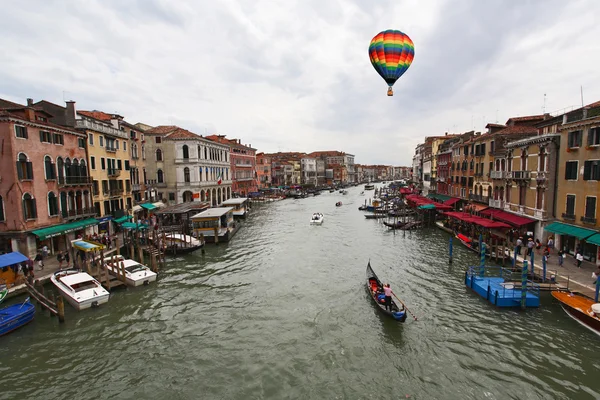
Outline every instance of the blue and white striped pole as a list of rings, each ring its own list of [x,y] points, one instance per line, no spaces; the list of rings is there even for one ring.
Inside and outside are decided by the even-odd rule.
[[[521,308],[524,309],[526,308],[526,302],[527,286],[528,264],[526,258],[523,262],[521,286]]]
[[[480,243],[480,277],[483,278],[485,274],[485,244],[481,242]]]

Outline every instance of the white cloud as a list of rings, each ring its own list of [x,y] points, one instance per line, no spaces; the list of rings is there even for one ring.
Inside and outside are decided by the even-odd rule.
[[[487,122],[504,121],[510,116],[541,113],[545,92],[549,111],[581,103],[579,87],[583,84],[586,103],[600,99],[600,84],[597,79],[600,29],[593,17],[600,11],[600,3],[590,0],[574,2],[534,1],[521,4],[502,1],[326,1],[308,0],[282,1],[94,1],[78,2],[28,1],[5,7],[0,33],[3,61],[0,65],[0,97],[22,102],[28,97],[61,103],[63,97],[76,100],[79,108],[118,112],[132,122],[140,121],[154,125],[175,123],[201,134],[216,132],[239,138],[262,151],[303,151],[338,149],[355,154],[358,163],[410,164],[414,147],[425,136],[475,129],[482,130]],[[393,27],[410,35],[416,45],[414,64],[395,86],[395,97],[386,97],[386,85],[369,63],[367,49],[371,38],[379,31]]]

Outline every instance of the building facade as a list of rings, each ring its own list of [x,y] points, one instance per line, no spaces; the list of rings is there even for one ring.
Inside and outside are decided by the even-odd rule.
[[[301,167],[301,185],[312,185],[317,186],[318,181],[317,178],[317,159],[308,157],[304,157],[300,159]],[[324,174],[324,167],[323,169],[323,176]],[[323,167],[325,165],[323,161]]]
[[[250,146],[243,145],[239,139],[228,139],[223,135],[212,135],[205,138],[229,146],[230,164],[232,187],[233,193],[242,197],[246,197],[249,193],[258,192],[258,182],[256,166],[256,150]]]
[[[256,155],[256,167],[258,183],[258,188],[263,189],[270,188],[272,184],[272,158],[268,155],[261,152]]]

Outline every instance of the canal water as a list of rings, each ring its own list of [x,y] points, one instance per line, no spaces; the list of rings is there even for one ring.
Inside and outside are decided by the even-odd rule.
[[[453,265],[447,264],[447,233],[434,229],[394,234],[378,221],[365,219],[357,209],[373,191],[361,196],[362,187],[350,188],[348,195],[328,192],[316,197],[256,205],[231,243],[207,247],[205,256],[199,252],[169,260],[157,283],[145,287],[115,291],[107,305],[78,313],[69,307],[64,325],[39,312],[32,324],[0,339],[0,399],[385,399],[600,399],[600,339],[568,318],[548,294],[543,295],[541,308],[522,312],[496,309],[465,288],[463,282],[465,267],[477,263],[477,257],[461,248],[455,248]],[[387,281],[417,317],[400,324],[380,314],[365,291],[365,270],[368,260],[381,279]],[[309,226],[311,213],[323,211],[326,220],[322,226]],[[335,207],[335,201],[343,201],[343,207]]]

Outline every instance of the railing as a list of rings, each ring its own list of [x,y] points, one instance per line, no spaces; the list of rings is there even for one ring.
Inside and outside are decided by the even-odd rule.
[[[255,178],[250,177],[248,178],[235,178],[235,181],[241,182],[244,181],[250,181],[254,179]]]
[[[570,220],[575,221],[576,219],[576,218],[575,214],[563,213],[562,214],[562,218],[565,220]]]
[[[116,147],[110,147],[106,146],[105,149],[107,152],[111,152],[116,153],[117,150]]]
[[[199,159],[197,158],[191,158],[187,157],[189,158],[177,158],[175,159],[175,163],[195,163],[199,162]]]
[[[114,189],[109,189],[109,196],[118,196],[123,194],[124,192],[125,191],[121,188],[118,188]]]
[[[89,185],[92,183],[92,177],[86,176],[68,176],[64,177],[59,177],[58,179],[58,183],[59,187],[66,186]]]
[[[536,181],[541,182],[539,181],[543,181],[547,179],[547,174],[546,172],[538,171],[536,177]]]
[[[489,201],[489,197],[487,196],[473,194],[469,194],[468,199],[469,197],[469,200],[485,203],[487,204]]]
[[[504,201],[502,200],[498,200],[491,198],[488,201],[488,206],[491,207],[498,208],[500,209],[504,207]]]
[[[162,182],[158,183],[158,182],[151,185],[157,188],[165,188],[167,187],[167,183],[166,182]]]
[[[547,211],[523,205],[508,203],[507,201],[504,205],[504,210],[512,212],[521,215],[531,217],[537,219],[546,219],[548,215]]]
[[[139,184],[132,184],[131,187],[132,191],[140,191],[141,189],[141,185]]]
[[[111,126],[109,126],[92,121],[85,119],[80,119],[75,121],[75,127],[80,128],[88,129],[107,134],[119,137],[125,139],[129,138],[126,132],[122,131]]]
[[[108,169],[107,172],[108,176],[111,177],[116,177],[120,176],[121,171],[117,169]]]
[[[596,224],[597,220],[596,218],[589,217],[583,216],[581,218],[580,216],[580,221],[585,223],[592,224]]]
[[[530,180],[531,178],[531,173],[532,172],[523,170],[521,171],[512,171],[512,179],[515,180]]]
[[[491,171],[490,174],[490,178],[493,179],[505,179],[507,176],[507,172],[505,171]]]
[[[239,163],[235,163],[235,166],[238,167],[253,167],[253,165],[251,164]]]
[[[82,209],[77,209],[73,210],[63,211],[62,214],[63,219],[67,219],[67,220],[85,217],[88,216],[95,216],[97,211],[93,208],[80,208]]]

